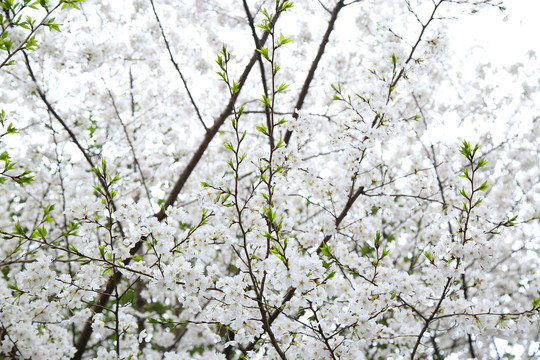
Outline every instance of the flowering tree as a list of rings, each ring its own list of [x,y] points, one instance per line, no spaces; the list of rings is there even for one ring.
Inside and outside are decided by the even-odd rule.
[[[503,5],[492,1],[337,0],[311,1],[256,0],[228,1],[113,0],[59,1],[3,0],[0,52],[2,146],[0,244],[0,355],[7,359],[244,359],[384,359],[503,358],[539,356],[540,266],[539,262],[540,124],[535,100],[539,84],[533,54],[506,70],[476,60],[477,76],[472,82],[461,78],[461,67],[448,52],[446,32],[452,18]],[[520,86],[501,89],[491,79],[502,73]],[[460,135],[437,136],[449,123],[461,130]],[[494,136],[493,123],[504,130]]]

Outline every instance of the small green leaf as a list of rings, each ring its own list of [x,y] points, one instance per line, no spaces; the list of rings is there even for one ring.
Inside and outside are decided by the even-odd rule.
[[[483,159],[479,159],[477,164],[476,169],[478,169],[486,165],[487,163],[487,161],[486,160],[482,158]]]
[[[321,252],[326,256],[331,257],[331,253],[329,248],[326,244],[322,247],[321,248]]]
[[[240,89],[240,83],[236,83],[238,82],[233,81],[233,86],[231,88],[231,92],[234,94],[238,93]]]
[[[289,85],[284,83],[283,83],[281,84],[280,84],[277,90],[278,93],[281,93],[282,92],[289,87]]]
[[[268,96],[264,95],[262,95],[262,99],[259,100],[268,107],[270,108],[271,106],[270,100]]]
[[[261,125],[256,126],[257,130],[265,135],[269,136],[268,135],[268,134],[267,130],[265,126],[261,124]]]
[[[267,48],[261,47],[261,49],[256,49],[256,51],[258,51],[266,60],[271,61],[269,57],[269,52]]]
[[[136,293],[134,289],[129,289],[128,291],[124,293],[124,294],[120,299],[120,304],[123,305],[129,304],[135,299]]]
[[[18,220],[15,226],[16,232],[16,233],[23,236],[25,235],[25,233],[21,226],[19,221]]]
[[[285,146],[285,144],[282,139],[279,139],[279,140],[274,149],[275,150],[279,149],[280,148]]]
[[[484,190],[488,189],[488,185],[486,180],[482,185],[475,190],[476,191],[486,191]]]
[[[285,44],[292,42],[292,40],[287,38],[285,38],[283,34],[280,34],[280,39],[278,45],[278,47]]]
[[[378,248],[380,244],[381,239],[381,235],[380,231],[376,231],[376,237],[374,243],[375,247]]]
[[[335,276],[336,272],[337,271],[333,271],[331,272],[330,273],[326,278],[326,280],[330,280],[331,279]]]

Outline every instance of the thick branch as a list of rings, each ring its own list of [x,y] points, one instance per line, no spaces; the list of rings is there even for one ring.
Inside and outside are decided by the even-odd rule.
[[[192,156],[186,167],[179,177],[168,196],[163,206],[163,208],[156,216],[160,222],[162,220],[166,217],[164,210],[169,206],[174,204],[180,192],[203,155],[213,138],[232,111],[237,98],[245,83],[249,74],[258,58],[259,53],[255,50],[248,64],[244,70],[238,82],[239,84],[239,91],[233,96],[231,98],[225,108],[220,115],[215,121],[213,126],[209,128],[199,146]],[[261,46],[265,43],[269,35],[268,33],[265,33],[261,39]],[[279,12],[275,17],[276,22],[280,14]]]
[[[164,210],[175,202],[180,192],[198,163],[213,138],[232,111],[237,97],[257,59],[258,53],[259,52],[255,51],[241,76],[239,80],[239,91],[230,100],[221,114],[215,121],[213,126],[209,128],[202,141],[178,179],[166,200],[161,210],[154,215],[160,222],[167,217]],[[76,344],[77,351],[72,360],[80,360],[85,350],[92,333],[91,319],[89,319],[79,337]],[[98,300],[98,304],[106,304],[111,295],[112,290],[115,288],[116,284],[121,278],[121,273],[117,273],[117,276],[110,277],[107,283],[105,293],[100,296]],[[144,240],[139,240],[130,252],[133,256],[141,247]],[[261,39],[261,44],[265,43],[268,37],[266,32]],[[123,262],[129,263],[130,257]],[[276,22],[279,16],[279,12],[275,18]],[[103,308],[99,308],[97,312],[101,312]]]
[[[301,109],[307,96],[310,84],[314,78],[315,72],[318,67],[320,61],[324,52],[325,48],[329,41],[330,35],[334,28],[338,15],[340,11],[344,6],[344,0],[340,0],[336,5],[331,13],[331,17],[328,23],[327,29],[321,42],[316,56],[312,63],[307,76],[305,80],[297,101],[295,106],[295,110],[299,110]],[[292,130],[288,130],[284,138],[284,142],[288,145],[292,134]],[[296,120],[298,117],[297,111],[293,111],[293,118]]]
[[[50,114],[57,120],[68,133],[70,137],[73,142],[81,152],[88,163],[92,169],[95,169],[96,167],[86,149],[81,145],[76,136],[71,129],[59,114],[55,110],[52,105],[47,98],[44,91],[39,87],[38,82],[31,66],[29,58],[25,51],[23,51],[25,62],[31,78],[35,85],[39,96],[42,100]],[[97,176],[98,180],[107,196],[111,200],[111,204],[114,210],[116,210],[116,206],[112,197],[110,193],[107,185],[104,176]],[[123,239],[125,237],[122,225],[118,222],[118,228]]]

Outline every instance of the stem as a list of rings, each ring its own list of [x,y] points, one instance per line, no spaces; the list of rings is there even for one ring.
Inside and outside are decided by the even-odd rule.
[[[305,80],[295,106],[295,110],[299,110],[303,108],[302,107],[309,91],[309,87],[314,78],[315,72],[324,53],[325,48],[329,41],[330,35],[334,28],[338,15],[340,11],[345,5],[344,0],[340,0],[336,5],[332,11],[330,20],[329,20],[326,31],[321,42],[317,53],[312,63],[307,76]],[[284,140],[285,143],[288,144],[292,135],[292,131],[288,130],[285,135]],[[293,111],[293,117],[295,120],[299,117],[297,111]]]

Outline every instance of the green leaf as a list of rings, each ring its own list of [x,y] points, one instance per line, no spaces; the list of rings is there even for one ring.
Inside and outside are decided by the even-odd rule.
[[[286,11],[294,6],[294,4],[292,2],[288,1],[284,1],[282,5],[281,6],[280,11]]]
[[[18,132],[18,129],[13,126],[14,125],[10,123],[8,126],[8,128],[6,130],[6,134],[13,134]]]
[[[234,94],[239,92],[240,88],[240,83],[238,83],[234,81],[233,82],[233,86],[231,88],[231,92]]]
[[[471,150],[470,143],[466,142],[468,141],[463,141],[462,147],[460,149],[460,154],[461,152],[464,156],[469,157],[471,153]]]
[[[51,211],[54,210],[55,206],[55,204],[49,204],[51,205],[47,205],[44,210],[44,214],[46,215],[50,214]]]
[[[16,233],[20,235],[25,236],[25,233],[21,226],[19,221],[18,220],[15,226],[16,232]]]
[[[85,1],[83,0],[77,0],[70,2],[70,6],[73,8],[74,8],[78,10],[80,10],[80,9],[75,3],[75,1]]]
[[[505,223],[502,225],[505,226],[510,227],[515,225],[515,221],[518,217],[518,215],[515,216],[511,218],[507,217],[507,219]]]
[[[124,293],[124,294],[120,299],[120,304],[123,305],[129,304],[132,303],[135,298],[136,294],[135,290],[133,289],[129,289],[128,291]]]
[[[281,84],[280,84],[277,90],[278,93],[281,93],[282,92],[289,87],[289,85],[284,83],[283,83]]]
[[[376,237],[374,243],[375,247],[378,248],[380,244],[381,239],[381,235],[380,231],[376,231]]]
[[[282,139],[279,139],[279,140],[274,149],[275,150],[279,149],[280,148],[285,146],[285,144]]]
[[[488,189],[488,185],[486,180],[482,185],[475,190],[476,191],[484,191]]]
[[[257,130],[265,135],[269,136],[268,135],[268,133],[266,127],[262,124],[257,126],[256,125]]]
[[[49,30],[55,30],[59,32],[60,32],[60,29],[58,25],[54,23],[55,18],[50,18],[46,25],[49,27]]]
[[[266,32],[271,33],[271,30],[269,26],[268,27],[268,23],[265,19],[265,23],[263,24],[257,24],[256,26],[261,28]]]
[[[222,78],[220,79],[226,82],[227,80],[226,81],[226,76],[224,72],[215,72]]]
[[[280,254],[280,253],[279,249],[277,245],[273,246],[275,247],[270,248],[270,252],[274,254]]]
[[[280,34],[280,39],[278,45],[279,46],[292,42],[292,40],[287,38],[285,38],[283,34]]]
[[[333,271],[331,272],[330,273],[326,278],[326,280],[330,280],[331,279],[335,276],[336,272],[337,271]]]
[[[270,100],[268,96],[264,95],[262,95],[262,99],[259,100],[268,107],[270,108],[271,106]]]
[[[266,60],[271,61],[269,57],[269,52],[267,48],[261,47],[260,49],[256,49],[256,51],[260,53]]]
[[[472,207],[474,208],[475,207],[481,203],[482,203],[482,199],[480,199],[476,200],[476,201]]]
[[[477,164],[476,169],[478,169],[486,165],[487,163],[487,161],[486,160],[482,158],[483,159],[479,159]]]
[[[322,248],[321,246],[321,251],[325,256],[330,257],[331,257],[331,253],[329,247],[325,244]]]
[[[224,64],[223,58],[219,55],[218,56],[218,57],[216,61],[216,62],[220,68],[222,68],[223,70]]]

